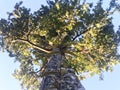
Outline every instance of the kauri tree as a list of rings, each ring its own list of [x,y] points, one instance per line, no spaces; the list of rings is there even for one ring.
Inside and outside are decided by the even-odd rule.
[[[42,5],[41,4],[41,8],[33,13],[30,12],[30,9],[28,9],[23,6],[21,6],[22,2],[16,4],[14,8],[13,12],[9,13],[8,19],[0,19],[0,45],[2,49],[7,51],[11,57],[15,57],[15,60],[20,63],[18,70],[15,70],[14,76],[20,81],[22,86],[28,90],[81,90],[85,90],[78,79],[83,79],[87,76],[92,76],[95,74],[100,74],[104,71],[112,70],[113,65],[119,63],[119,53],[117,52],[117,48],[119,44],[120,40],[120,30],[115,31],[112,22],[112,15],[114,11],[119,10],[119,5],[113,0],[110,2],[110,6],[106,10],[102,6],[102,0],[98,1],[98,2],[94,7],[92,3],[88,3],[84,1],[78,0],[47,0],[48,6]]]

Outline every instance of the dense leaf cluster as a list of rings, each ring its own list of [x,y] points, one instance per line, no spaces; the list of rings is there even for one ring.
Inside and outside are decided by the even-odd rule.
[[[27,86],[27,88],[31,88],[31,90],[38,90],[35,88],[39,87],[39,78],[41,75],[42,71],[44,67],[48,61],[51,54],[54,54],[59,53],[63,54],[66,58],[65,66],[70,67],[74,69],[78,75],[82,75],[86,74],[90,75],[99,74],[103,71],[107,71],[112,69],[111,68],[114,64],[118,63],[118,60],[117,60],[119,56],[117,52],[117,47],[119,43],[120,38],[119,34],[120,32],[119,31],[115,32],[113,27],[115,26],[112,23],[112,19],[109,12],[110,12],[111,8],[104,10],[102,6],[102,0],[101,0],[94,6],[90,3],[82,2],[78,0],[56,0],[54,1],[48,0],[48,6],[46,6],[42,5],[40,9],[32,14],[29,9],[25,8],[26,7],[20,6],[22,2],[16,4],[12,13],[9,13],[9,16],[7,20],[3,19],[0,20],[0,35],[1,33],[0,40],[0,44],[2,48],[6,49],[11,57],[13,56],[17,59],[15,60],[20,62],[20,66],[18,70],[16,70],[14,76],[21,81],[23,85]]]

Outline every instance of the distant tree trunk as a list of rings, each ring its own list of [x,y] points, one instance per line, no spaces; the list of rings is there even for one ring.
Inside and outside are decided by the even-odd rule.
[[[72,68],[66,67],[64,66],[66,65],[63,65],[64,60],[65,60],[64,56],[63,56],[60,54],[54,54],[56,55],[52,55],[47,65],[46,66],[43,76],[42,83],[41,81],[40,89],[38,90],[85,90],[84,88],[75,74],[75,72]]]

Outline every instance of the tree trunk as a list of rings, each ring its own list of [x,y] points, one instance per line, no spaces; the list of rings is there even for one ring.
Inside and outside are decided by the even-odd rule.
[[[63,56],[60,54],[54,54],[56,55],[52,55],[47,65],[46,66],[45,70],[43,74],[43,78],[41,83],[40,88],[39,90],[85,90],[84,88],[75,74],[75,71],[71,68],[65,67],[65,65],[63,65],[64,60],[65,60],[64,56]]]

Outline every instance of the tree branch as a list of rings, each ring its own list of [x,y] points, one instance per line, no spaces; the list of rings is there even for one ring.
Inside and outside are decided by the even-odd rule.
[[[86,30],[80,31],[79,35],[77,31],[76,34],[77,34],[73,39],[73,41],[80,36],[85,33],[89,31],[87,28]]]
[[[18,42],[22,42],[27,44],[34,48],[44,52],[47,53],[52,53],[52,50],[48,50],[37,45],[33,43],[28,40],[22,39],[15,39],[17,40],[13,40],[12,43]]]

